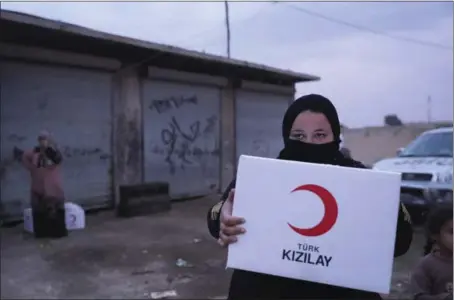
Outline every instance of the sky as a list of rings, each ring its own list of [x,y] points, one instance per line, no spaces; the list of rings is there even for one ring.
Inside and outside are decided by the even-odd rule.
[[[382,125],[385,114],[397,114],[403,122],[427,122],[429,118],[434,121],[453,121],[453,2],[305,2],[283,3],[261,2],[230,2],[231,54],[233,58],[316,75],[322,78],[319,82],[297,84],[297,96],[312,93],[321,94],[331,99],[337,107],[342,123],[349,127],[377,126]],[[2,9],[13,10],[71,23],[115,34],[226,56],[225,10],[223,2],[36,2],[2,2]],[[302,8],[333,19],[355,24],[384,34],[376,34],[305,13],[297,8]],[[432,47],[387,37],[387,35],[419,40],[444,45],[449,48]]]

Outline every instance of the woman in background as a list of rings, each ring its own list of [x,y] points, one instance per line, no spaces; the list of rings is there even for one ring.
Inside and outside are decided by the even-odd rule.
[[[366,168],[363,164],[343,155],[339,149],[341,128],[337,112],[331,101],[321,95],[307,95],[298,99],[291,104],[284,116],[282,128],[282,135],[284,142],[284,148],[280,153],[278,159],[333,165],[356,168]],[[357,290],[263,274],[248,271],[234,270],[229,288],[229,299],[253,298],[258,299],[281,299],[285,298],[308,299],[381,299],[379,294]],[[235,182],[233,181],[224,194],[221,202],[215,205],[208,213],[208,225],[210,232],[218,241],[222,247],[237,242],[239,234],[247,234],[241,224],[248,221],[232,215],[232,210]],[[408,214],[401,204],[399,212],[394,256],[403,255],[408,249],[412,240],[412,228]],[[260,215],[260,206],[256,211]],[[353,181],[351,185],[353,189],[355,185]]]
[[[33,219],[34,234],[36,238],[60,238],[68,235],[65,222],[64,193],[62,187],[60,172],[60,166],[62,162],[62,156],[60,152],[51,141],[49,133],[43,130],[38,137],[38,145],[33,150],[23,153],[22,158],[23,163],[30,173],[31,179],[31,204]]]

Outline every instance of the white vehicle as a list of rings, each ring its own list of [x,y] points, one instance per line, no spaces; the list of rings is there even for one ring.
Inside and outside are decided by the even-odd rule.
[[[391,171],[402,173],[401,192],[402,202],[405,204],[413,218],[418,222],[423,221],[425,213],[432,207],[440,203],[449,202],[453,201],[453,127],[449,128],[443,128],[426,131],[413,141],[406,147],[398,150],[397,157],[393,158],[384,159],[376,163],[372,168],[376,170]]]

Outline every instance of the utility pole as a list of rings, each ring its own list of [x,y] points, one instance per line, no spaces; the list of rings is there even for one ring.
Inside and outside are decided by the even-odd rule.
[[[430,94],[427,99],[427,120],[429,124],[430,124],[432,120],[431,119],[431,104],[432,100]]]
[[[226,33],[226,41],[227,53],[227,57],[229,58],[231,57],[230,46],[230,31],[229,12],[229,8],[228,1],[226,0],[224,1],[225,7],[225,15]]]

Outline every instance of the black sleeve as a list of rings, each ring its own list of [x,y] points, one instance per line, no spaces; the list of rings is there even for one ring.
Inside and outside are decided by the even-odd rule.
[[[395,245],[394,253],[394,257],[398,257],[405,254],[409,250],[413,237],[413,230],[411,221],[410,216],[404,205],[401,203],[399,207],[398,221],[397,226]]]
[[[45,151],[46,156],[55,164],[61,164],[62,160],[62,156],[60,151],[51,147],[47,147]]]
[[[220,202],[219,202],[209,209],[207,216],[207,223],[209,231],[212,236],[217,239],[219,238],[220,224],[220,212],[222,208],[222,206],[224,202],[227,198],[230,192],[230,190],[234,188],[236,182],[237,181],[233,180],[226,189],[221,197]]]

